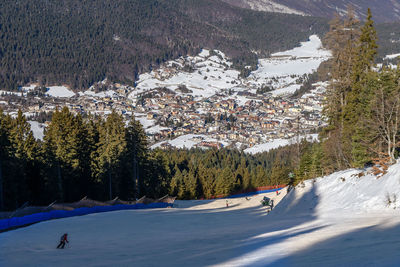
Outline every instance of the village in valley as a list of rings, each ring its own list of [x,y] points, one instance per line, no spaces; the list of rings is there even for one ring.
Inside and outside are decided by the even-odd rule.
[[[323,124],[322,111],[327,83],[315,83],[311,91],[299,97],[291,97],[301,87],[318,67],[321,62],[328,59],[330,55],[329,51],[322,50],[319,37],[311,36],[309,41],[292,50],[273,54],[268,58],[259,60],[258,69],[250,73],[248,77],[240,77],[240,72],[232,68],[232,64],[223,53],[217,50],[211,51],[205,49],[197,56],[181,58],[164,63],[159,69],[141,75],[134,86],[112,83],[106,79],[95,84],[84,92],[75,92],[65,86],[42,87],[37,84],[21,86],[18,91],[0,91],[0,106],[6,113],[15,114],[20,108],[30,121],[35,138],[42,138],[45,125],[49,123],[49,115],[57,109],[66,106],[75,114],[105,116],[113,110],[121,114],[128,120],[133,117],[142,124],[152,148],[184,148],[199,147],[203,148],[232,146],[250,153],[257,153],[278,146],[298,141],[299,137],[315,137],[316,129]]]

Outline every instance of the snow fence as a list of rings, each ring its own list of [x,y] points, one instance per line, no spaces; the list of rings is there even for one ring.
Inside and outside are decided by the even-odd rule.
[[[102,212],[115,211],[122,210],[141,209],[164,208],[173,206],[171,203],[152,203],[148,204],[138,203],[136,204],[128,205],[122,204],[110,206],[103,206],[85,207],[77,208],[73,210],[53,210],[46,212],[42,212],[23,216],[19,217],[14,217],[0,220],[0,231],[4,230],[11,229],[44,221],[50,220],[84,215]]]

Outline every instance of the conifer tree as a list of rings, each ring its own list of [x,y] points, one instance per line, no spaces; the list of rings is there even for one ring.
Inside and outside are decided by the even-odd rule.
[[[144,187],[142,190],[144,194],[155,197],[158,196],[163,196],[167,194],[170,181],[171,178],[167,162],[164,155],[158,149],[150,154],[149,158],[146,160],[146,164],[144,169],[144,173],[143,182]]]
[[[227,167],[220,172],[216,180],[216,184],[215,191],[216,189],[216,194],[227,195],[231,194],[233,192],[234,186],[232,174],[229,168]]]
[[[367,148],[363,142],[365,139],[366,131],[365,120],[365,112],[368,108],[370,99],[374,92],[370,90],[368,86],[369,80],[369,74],[372,68],[377,51],[377,37],[370,9],[368,9],[368,13],[366,21],[361,29],[361,36],[360,36],[352,72],[352,89],[349,94],[347,103],[344,109],[344,135],[346,140],[350,140],[351,154],[353,165],[357,167],[362,167],[369,159]]]
[[[175,173],[172,179],[171,180],[170,186],[169,193],[171,196],[178,196],[179,194],[180,185],[182,178],[182,174],[178,167],[176,165],[175,170],[176,168]]]
[[[143,170],[144,166],[144,162],[148,159],[147,150],[147,142],[146,135],[140,123],[133,118],[132,118],[129,123],[126,129],[127,152],[128,162],[130,162],[129,167],[131,170],[131,174],[133,186],[132,190],[137,199],[139,198],[141,185],[140,184],[140,177],[144,175],[144,171]]]
[[[7,191],[13,194],[8,194],[8,199],[15,202],[16,204],[15,208],[27,201],[32,201],[41,194],[32,188],[39,186],[40,181],[38,178],[38,170],[36,166],[39,155],[39,149],[30,127],[30,125],[27,121],[21,110],[19,110],[16,117],[12,122],[10,132],[10,139],[12,152],[14,158],[12,164],[14,168],[12,175],[13,178],[12,183],[9,183],[9,187]],[[35,197],[32,195],[33,191],[36,191]],[[33,180],[33,182],[31,178],[37,178]]]
[[[11,125],[11,117],[7,115],[4,114],[2,109],[0,107],[0,210],[1,210],[5,209],[4,190],[4,182],[5,176],[3,170],[6,166],[6,162],[9,156],[9,150],[10,142],[9,138]]]
[[[98,163],[96,172],[98,179],[104,186],[108,185],[108,196],[111,200],[115,194],[113,191],[113,185],[119,184],[118,167],[121,164],[122,156],[126,153],[127,145],[125,130],[125,125],[122,116],[113,111],[107,118],[105,122],[102,122],[99,128],[99,142],[97,152],[97,158],[95,159]]]
[[[349,5],[347,16],[344,20],[337,15],[330,23],[330,30],[326,35],[324,41],[326,45],[332,52],[332,58],[329,62],[331,67],[331,80],[327,90],[327,100],[324,109],[324,114],[328,119],[328,126],[324,129],[323,136],[325,137],[324,147],[326,156],[332,158],[331,164],[336,169],[341,169],[345,167],[349,167],[351,159],[350,152],[346,149],[350,146],[343,136],[344,124],[344,110],[348,102],[348,98],[352,88],[352,74],[355,62],[356,51],[360,35],[359,22],[355,17],[353,9]]]
[[[266,185],[267,179],[266,174],[264,168],[261,167],[263,166],[257,166],[256,171],[255,185],[258,187],[260,187]]]

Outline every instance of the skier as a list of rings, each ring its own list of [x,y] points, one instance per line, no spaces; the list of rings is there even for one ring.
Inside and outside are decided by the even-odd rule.
[[[226,200],[226,206],[228,209],[229,205],[228,200]]]
[[[68,244],[69,242],[67,239],[68,234],[66,233],[61,236],[59,246],[58,244],[57,248],[64,249],[66,241]]]
[[[276,195],[279,195],[279,189],[276,190]]]
[[[271,210],[272,210],[274,206],[274,202],[271,198],[270,203],[270,204]]]

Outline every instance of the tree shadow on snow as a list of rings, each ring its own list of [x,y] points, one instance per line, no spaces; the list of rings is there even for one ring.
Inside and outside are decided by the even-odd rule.
[[[301,251],[276,261],[270,264],[274,266],[400,266],[400,225],[397,225],[389,227],[385,227],[376,225],[362,228],[352,232],[334,237],[322,242],[317,243]]]
[[[205,210],[183,212],[182,216],[188,215],[192,217],[195,221],[199,220],[199,226],[202,222],[215,221],[215,228],[209,230],[217,232],[213,235],[209,235],[198,238],[194,237],[192,241],[198,244],[195,248],[191,248],[190,254],[185,253],[181,255],[179,260],[181,264],[193,266],[199,266],[219,264],[225,264],[230,260],[235,259],[239,259],[245,255],[266,247],[296,236],[313,232],[325,226],[302,228],[297,230],[292,228],[305,223],[310,222],[316,219],[315,213],[318,202],[318,197],[314,184],[309,191],[299,196],[295,189],[287,195],[272,212],[267,215],[265,209],[258,207],[228,211],[228,210],[217,216],[210,209],[210,214]]]

